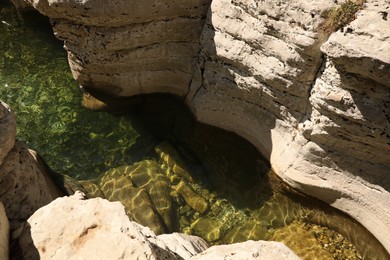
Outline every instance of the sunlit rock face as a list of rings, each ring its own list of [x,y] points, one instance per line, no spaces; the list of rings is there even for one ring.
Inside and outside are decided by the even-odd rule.
[[[56,36],[64,41],[64,46],[69,54],[69,61],[74,76],[83,87],[99,91],[111,96],[129,96],[143,93],[166,92],[182,96],[186,95],[197,62],[199,49],[199,39],[211,0],[172,1],[123,1],[32,1],[36,8],[51,18]]]
[[[277,174],[295,188],[319,198],[351,215],[366,227],[390,250],[390,241],[385,237],[390,231],[390,176],[390,88],[390,53],[388,39],[390,35],[388,14],[390,7],[386,0],[369,0],[350,24],[328,37],[321,32],[322,12],[335,4],[334,1],[256,1],[252,0],[176,1],[163,2],[145,1],[56,1],[28,0],[38,10],[51,18],[56,35],[64,41],[73,75],[85,89],[113,96],[130,96],[138,94],[160,92],[171,93],[183,97],[199,120],[235,132],[249,140],[268,158]]]

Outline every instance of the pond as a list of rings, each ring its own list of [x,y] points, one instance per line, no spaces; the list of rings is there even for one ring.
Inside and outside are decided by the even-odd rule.
[[[254,240],[272,240],[284,242],[303,259],[386,259],[387,253],[371,234],[352,219],[317,200],[298,193],[287,186],[272,172],[268,163],[251,144],[234,134],[196,122],[188,110],[178,98],[164,95],[151,95],[122,99],[117,102],[127,105],[112,113],[85,109],[81,104],[82,95],[70,72],[62,43],[55,39],[48,20],[37,13],[20,15],[10,3],[2,1],[0,5],[0,67],[0,99],[10,105],[17,115],[17,137],[43,157],[57,182],[69,193],[80,188],[90,197],[100,196],[112,200],[120,200],[124,205],[130,218],[149,227],[157,233],[168,233],[176,231],[201,236],[211,244],[222,244]]]

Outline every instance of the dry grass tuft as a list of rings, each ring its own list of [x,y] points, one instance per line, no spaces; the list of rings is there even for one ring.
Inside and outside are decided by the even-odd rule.
[[[320,16],[325,20],[320,26],[321,31],[325,33],[325,34],[329,34],[336,31],[345,26],[354,20],[357,12],[363,8],[364,0],[347,0],[339,5],[326,10]]]

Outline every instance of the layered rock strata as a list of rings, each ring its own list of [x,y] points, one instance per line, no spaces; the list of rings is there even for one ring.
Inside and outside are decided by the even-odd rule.
[[[64,41],[73,75],[84,88],[112,96],[126,96],[156,92],[166,92],[182,96],[199,120],[237,133],[252,142],[270,161],[277,174],[295,188],[319,198],[351,215],[366,227],[390,250],[390,241],[386,236],[390,231],[390,155],[390,83],[390,54],[388,40],[390,36],[389,3],[384,0],[368,0],[353,22],[327,38],[322,32],[322,11],[336,5],[333,1],[285,1],[225,0],[181,2],[139,2],[117,1],[103,5],[100,1],[76,1],[28,0],[38,10],[51,18],[56,35]]]
[[[293,252],[281,243],[261,241],[257,242],[251,241],[245,244],[220,247],[212,247],[207,250],[208,246],[204,240],[198,237],[175,233],[157,236],[149,229],[129,220],[125,212],[124,206],[118,202],[112,202],[99,198],[84,200],[82,193],[78,192],[74,196],[58,198],[48,205],[36,211],[28,221],[31,227],[31,236],[38,250],[40,259],[73,259],[72,257],[79,259],[188,259],[207,259],[211,256],[229,256],[233,255],[248,256],[256,256],[274,259],[274,256],[282,256],[286,259],[299,259]]]
[[[56,188],[56,187],[49,177],[47,170],[41,159],[34,151],[30,150],[20,141],[15,141],[16,126],[14,114],[6,104],[0,102],[0,200],[4,205],[5,211],[9,221],[11,233],[12,246],[18,248],[18,241],[24,231],[27,219],[39,208],[49,203],[57,197],[62,195]]]

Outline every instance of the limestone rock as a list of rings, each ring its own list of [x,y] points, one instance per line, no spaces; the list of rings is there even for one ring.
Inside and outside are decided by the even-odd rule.
[[[113,2],[51,0],[47,1],[35,0],[26,0],[45,15],[51,17],[54,30],[57,37],[66,41],[65,47],[68,51],[70,64],[74,76],[85,89],[101,92],[113,96],[128,96],[142,93],[165,92],[184,96],[188,89],[197,60],[199,49],[198,40],[204,23],[210,0],[196,0],[184,1],[174,0],[154,1],[148,0],[143,2],[122,0]]]
[[[196,236],[191,236],[179,233],[174,233],[170,234],[163,234],[156,237],[165,244],[169,250],[177,254],[184,259],[187,259],[205,250],[209,247],[207,243],[201,238]]]
[[[129,221],[123,206],[120,202],[110,202],[104,199],[98,198],[83,200],[71,196],[59,198],[48,205],[38,210],[34,214],[28,221],[31,226],[31,236],[38,250],[41,259],[182,259],[176,254],[171,252],[169,249],[150,229]],[[203,249],[205,244],[197,239],[198,246],[192,248],[188,246],[194,254],[199,250]]]
[[[224,245],[214,246],[195,256],[190,258],[191,260],[210,259],[224,259],[228,260],[239,259],[273,259],[277,260],[296,259],[301,259],[293,253],[290,249],[283,244],[278,242],[258,241],[249,241],[230,245]]]
[[[9,220],[11,235],[11,242],[14,247],[20,247],[21,255],[27,246],[20,245],[19,239],[25,230],[25,224],[27,219],[32,215],[34,211],[50,202],[62,194],[50,178],[48,171],[43,161],[35,151],[29,150],[21,141],[15,141],[16,126],[15,122],[15,118],[9,107],[2,102],[0,105],[0,200],[4,205],[7,216]]]
[[[4,259],[5,260],[9,258],[9,231],[10,231],[8,219],[6,215],[4,207],[2,203],[0,201],[0,259]]]

